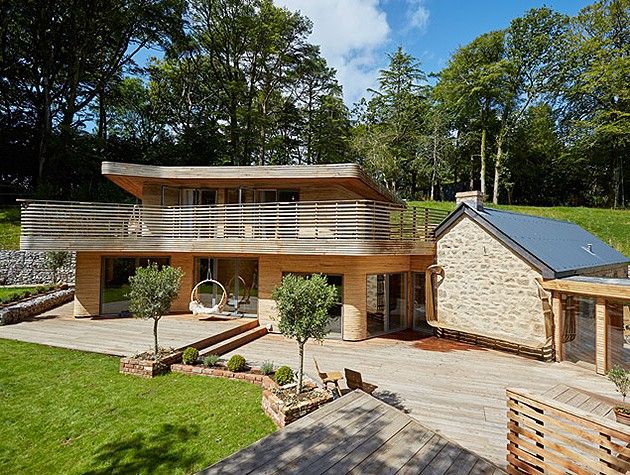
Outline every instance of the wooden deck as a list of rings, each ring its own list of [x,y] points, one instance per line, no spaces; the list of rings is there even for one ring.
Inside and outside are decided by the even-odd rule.
[[[561,384],[619,401],[614,386],[607,379],[572,363],[546,363],[492,350],[487,350],[457,342],[433,338],[421,338],[408,333],[358,342],[327,341],[322,345],[309,342],[306,347],[305,370],[314,379],[318,378],[311,358],[316,357],[323,371],[343,371],[344,367],[360,371],[366,381],[378,385],[375,396],[405,411],[418,422],[502,467],[506,465],[506,388],[517,387],[539,394]],[[298,364],[298,349],[296,343],[275,334],[270,334],[235,351],[255,363],[273,361],[276,365],[287,364],[295,368]]]
[[[74,303],[71,302],[38,316],[32,320],[13,325],[0,326],[0,338],[12,339],[78,350],[102,353],[117,356],[127,356],[153,349],[153,338],[152,321],[132,318],[95,318],[75,319],[72,315]],[[159,325],[159,346],[178,348],[252,320],[250,319],[240,319],[221,321],[203,321],[189,315],[171,315],[161,318]]]
[[[570,405],[589,413],[612,420],[616,420],[614,412],[614,407],[621,401],[607,397],[578,389],[563,384],[559,384],[542,393],[542,396],[551,398],[559,402]]]
[[[392,474],[423,473],[436,475],[445,474],[498,474],[504,472],[484,459],[428,429],[404,413],[360,391],[354,391],[267,437],[199,473],[204,475],[217,474],[270,474],[279,473],[316,475],[326,473],[335,474],[358,473]]]

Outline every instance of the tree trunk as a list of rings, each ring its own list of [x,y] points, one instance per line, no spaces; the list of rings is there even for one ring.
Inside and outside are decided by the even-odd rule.
[[[502,131],[497,138],[497,150],[495,162],[495,168],[493,188],[493,204],[498,205],[498,200],[500,181],[500,174],[502,165],[503,155],[503,144],[505,135]]]
[[[105,93],[102,89],[98,94],[99,100],[99,118],[97,135],[99,139],[103,142],[103,146],[106,141],[107,137],[107,120],[105,98]]]
[[[303,377],[304,355],[304,348],[305,342],[298,342],[299,348],[299,367],[298,374],[297,393],[301,393],[303,385]]]
[[[154,319],[153,333],[154,335],[154,344],[155,358],[157,361],[158,357],[159,350],[158,343],[158,323],[159,319]]]
[[[431,181],[430,198],[432,201],[435,200],[435,193],[437,177],[438,158],[437,149],[437,127],[434,127],[433,134],[432,166]]]
[[[480,190],[484,198],[486,195],[486,184],[485,180],[486,170],[486,145],[487,131],[485,126],[483,126],[482,130],[480,152],[480,160],[481,164],[480,179]]]

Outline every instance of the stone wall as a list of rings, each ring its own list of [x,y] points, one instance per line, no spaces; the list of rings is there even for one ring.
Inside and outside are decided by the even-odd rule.
[[[463,217],[437,242],[437,260],[445,272],[444,281],[439,285],[437,299],[438,321],[449,328],[535,347],[544,344],[547,340],[542,302],[535,279],[541,277],[538,272],[468,217]]]
[[[0,250],[0,285],[19,285],[42,284],[49,284],[53,283],[53,274],[46,264],[46,252],[37,251]],[[67,283],[75,283],[75,278],[76,256],[71,252],[70,263],[60,270],[57,279]]]
[[[52,309],[63,304],[72,301],[74,294],[74,289],[67,289],[56,290],[10,305],[0,309],[0,324],[3,325],[17,323]]]

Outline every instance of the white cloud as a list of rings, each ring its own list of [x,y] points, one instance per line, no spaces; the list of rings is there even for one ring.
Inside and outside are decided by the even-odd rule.
[[[424,4],[424,0],[408,0],[408,25],[410,28],[419,30],[419,32],[424,33],[428,25],[430,15],[429,11]]]
[[[379,4],[378,0],[277,0],[276,4],[292,10],[298,10],[313,21],[312,43],[320,45],[322,54],[331,66],[338,71],[337,77],[344,88],[344,99],[349,105],[365,95],[367,87],[374,87],[379,68],[384,58],[382,50],[389,38],[390,30],[386,14]]]

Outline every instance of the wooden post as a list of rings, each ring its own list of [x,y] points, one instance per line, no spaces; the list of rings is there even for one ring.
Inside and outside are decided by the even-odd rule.
[[[598,297],[596,301],[595,312],[595,354],[596,372],[603,375],[608,371],[607,350],[607,330],[606,299],[602,297]]]
[[[563,352],[562,334],[563,310],[561,294],[555,290],[552,295],[553,328],[553,341],[555,357],[555,361],[558,362],[562,361],[564,357]]]

